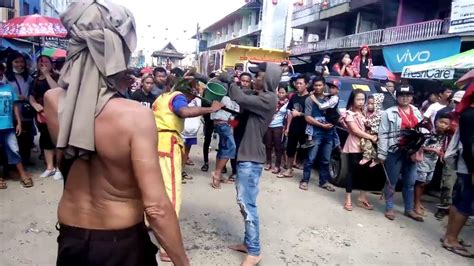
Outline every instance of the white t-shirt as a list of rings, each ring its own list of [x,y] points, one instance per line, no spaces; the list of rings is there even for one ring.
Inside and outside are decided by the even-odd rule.
[[[435,125],[434,122],[437,112],[443,108],[447,106],[448,105],[443,105],[437,102],[432,104],[431,104],[427,110],[424,114],[424,117],[430,119],[431,122],[434,128]]]
[[[192,118],[187,118],[185,119],[184,128],[182,135],[184,139],[191,138],[196,138],[198,134],[199,129],[201,125],[201,121],[200,117],[194,117]],[[195,99],[188,103],[188,107],[200,107],[201,105],[201,101],[199,98],[195,98]]]

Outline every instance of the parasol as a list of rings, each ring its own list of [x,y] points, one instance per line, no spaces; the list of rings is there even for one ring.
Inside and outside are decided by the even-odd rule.
[[[14,18],[10,20],[3,24],[0,28],[0,37],[7,38],[39,37],[54,37],[63,38],[67,36],[67,31],[61,23],[59,19],[54,18],[35,14],[36,15],[23,16]]]
[[[40,55],[44,55],[50,57],[54,59],[67,57],[67,51],[63,49],[57,48],[48,48],[46,47],[42,49]]]
[[[472,69],[458,80],[457,79],[456,84],[460,85],[464,85],[469,83],[473,81],[474,81],[474,69]]]
[[[373,79],[382,80],[396,81],[397,82],[399,80],[398,77],[384,66],[373,66],[370,71],[369,74],[369,78]]]
[[[140,72],[140,74],[153,74],[153,68],[151,67],[144,67]]]

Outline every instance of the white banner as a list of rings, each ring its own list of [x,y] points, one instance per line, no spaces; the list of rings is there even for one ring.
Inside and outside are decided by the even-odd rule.
[[[429,79],[446,80],[450,80],[454,78],[455,69],[434,69],[419,71],[413,71],[415,72],[410,71],[410,66],[407,67],[404,67],[401,77],[403,78],[412,79]]]
[[[452,2],[452,8],[451,13],[449,33],[456,33],[463,32],[474,31],[474,0],[456,0]]]

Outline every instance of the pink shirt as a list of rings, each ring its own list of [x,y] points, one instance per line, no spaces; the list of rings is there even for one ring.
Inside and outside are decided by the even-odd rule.
[[[344,153],[360,153],[362,152],[360,146],[360,138],[349,131],[349,134],[342,151]],[[346,112],[346,116],[344,119],[347,125],[350,122],[355,122],[355,123],[359,128],[361,130],[365,132],[365,117],[360,113],[356,113],[352,111],[348,110]]]

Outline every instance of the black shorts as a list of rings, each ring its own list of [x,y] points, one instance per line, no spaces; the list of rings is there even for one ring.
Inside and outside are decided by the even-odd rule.
[[[304,131],[302,132],[295,132],[289,131],[288,136],[286,151],[288,157],[294,157],[297,151],[298,143],[301,145],[305,143],[307,138]]]
[[[157,265],[156,256],[158,249],[151,241],[144,223],[143,222],[129,228],[120,230],[95,230],[85,229],[63,225],[59,227],[57,266],[101,266],[105,265],[112,266],[134,266],[138,265],[149,266],[153,266]]]
[[[37,127],[40,134],[39,144],[41,149],[46,150],[53,150],[55,149],[55,145],[53,143],[49,132],[47,126],[47,124],[43,123],[37,123]]]

